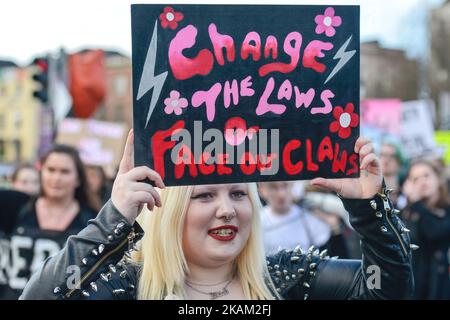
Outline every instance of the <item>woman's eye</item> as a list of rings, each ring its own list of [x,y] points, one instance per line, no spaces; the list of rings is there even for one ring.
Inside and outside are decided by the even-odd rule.
[[[203,193],[190,197],[193,199],[208,199],[212,198],[212,194],[210,193]]]
[[[243,191],[235,191],[233,192],[232,193],[232,197],[235,198],[239,199],[244,197],[248,194]]]

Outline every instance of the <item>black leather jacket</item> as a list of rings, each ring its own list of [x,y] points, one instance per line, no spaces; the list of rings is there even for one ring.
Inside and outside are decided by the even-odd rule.
[[[400,299],[409,298],[412,294],[414,285],[411,264],[411,253],[408,233],[384,191],[370,200],[342,199],[344,205],[349,212],[352,225],[362,238],[361,245],[363,253],[363,260],[341,260],[327,257],[325,252],[320,253],[312,247],[306,252],[299,248],[285,250],[267,258],[268,269],[279,294],[284,299]],[[43,266],[33,275],[22,294],[21,299],[136,299],[136,291],[139,267],[123,258],[144,233],[136,222],[132,227],[109,201],[102,209],[96,219],[90,221],[87,227],[78,234],[69,238],[65,247],[57,255],[46,260]]]

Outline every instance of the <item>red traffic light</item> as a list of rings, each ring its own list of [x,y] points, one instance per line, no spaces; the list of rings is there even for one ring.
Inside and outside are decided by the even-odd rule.
[[[46,103],[48,100],[48,60],[45,58],[37,58],[33,60],[33,65],[37,66],[37,71],[32,77],[33,80],[38,83],[39,88],[33,92],[33,96],[40,100],[41,102]]]
[[[43,72],[47,72],[48,70],[48,59],[46,58],[35,58],[32,64],[36,66],[39,70],[39,71]]]

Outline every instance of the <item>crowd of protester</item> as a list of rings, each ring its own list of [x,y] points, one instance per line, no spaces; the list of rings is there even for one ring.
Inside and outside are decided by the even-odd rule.
[[[84,165],[75,149],[64,145],[55,145],[36,165],[20,164],[9,178],[10,188],[0,189],[0,295],[0,299],[17,299],[32,273],[47,258],[60,250],[69,236],[78,233],[110,198],[112,177],[107,177],[101,166]],[[391,197],[396,207],[401,209],[400,214],[412,241],[420,247],[413,255],[413,265],[415,280],[414,299],[450,299],[450,212],[449,179],[446,175],[446,168],[440,160],[421,159],[406,161],[400,147],[394,143],[385,143],[378,149],[386,185],[393,189]],[[300,246],[306,250],[312,246],[327,251],[328,255],[351,259],[361,259],[360,236],[351,228],[348,215],[337,195],[300,182],[275,182],[257,183],[261,201],[264,205],[261,216],[266,254]]]

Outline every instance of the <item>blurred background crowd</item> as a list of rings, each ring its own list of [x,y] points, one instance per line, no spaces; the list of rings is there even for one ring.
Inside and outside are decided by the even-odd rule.
[[[12,58],[2,58],[0,53],[0,299],[17,299],[31,274],[46,258],[60,250],[69,236],[79,232],[109,198],[113,181],[128,129],[132,127],[131,57],[112,44],[114,48],[50,49],[43,54],[34,55],[25,63],[18,63]],[[373,140],[381,162],[386,184],[394,190],[391,195],[413,243],[420,247],[414,251],[413,262],[416,286],[414,299],[450,299],[450,198],[448,190],[450,177],[450,1],[440,0],[397,1],[403,5],[396,6],[385,1],[354,1],[361,6],[361,29],[363,41],[360,48],[361,64],[361,134]],[[339,258],[360,259],[359,236],[350,226],[348,214],[335,194],[311,187],[306,181],[258,183],[263,206],[261,217],[267,254],[299,245],[306,250],[313,245]],[[392,28],[386,33],[364,35],[364,30],[373,27],[375,16],[387,18],[383,23]],[[332,4],[351,4],[351,1],[336,1]],[[392,41],[393,33],[398,41]]]

